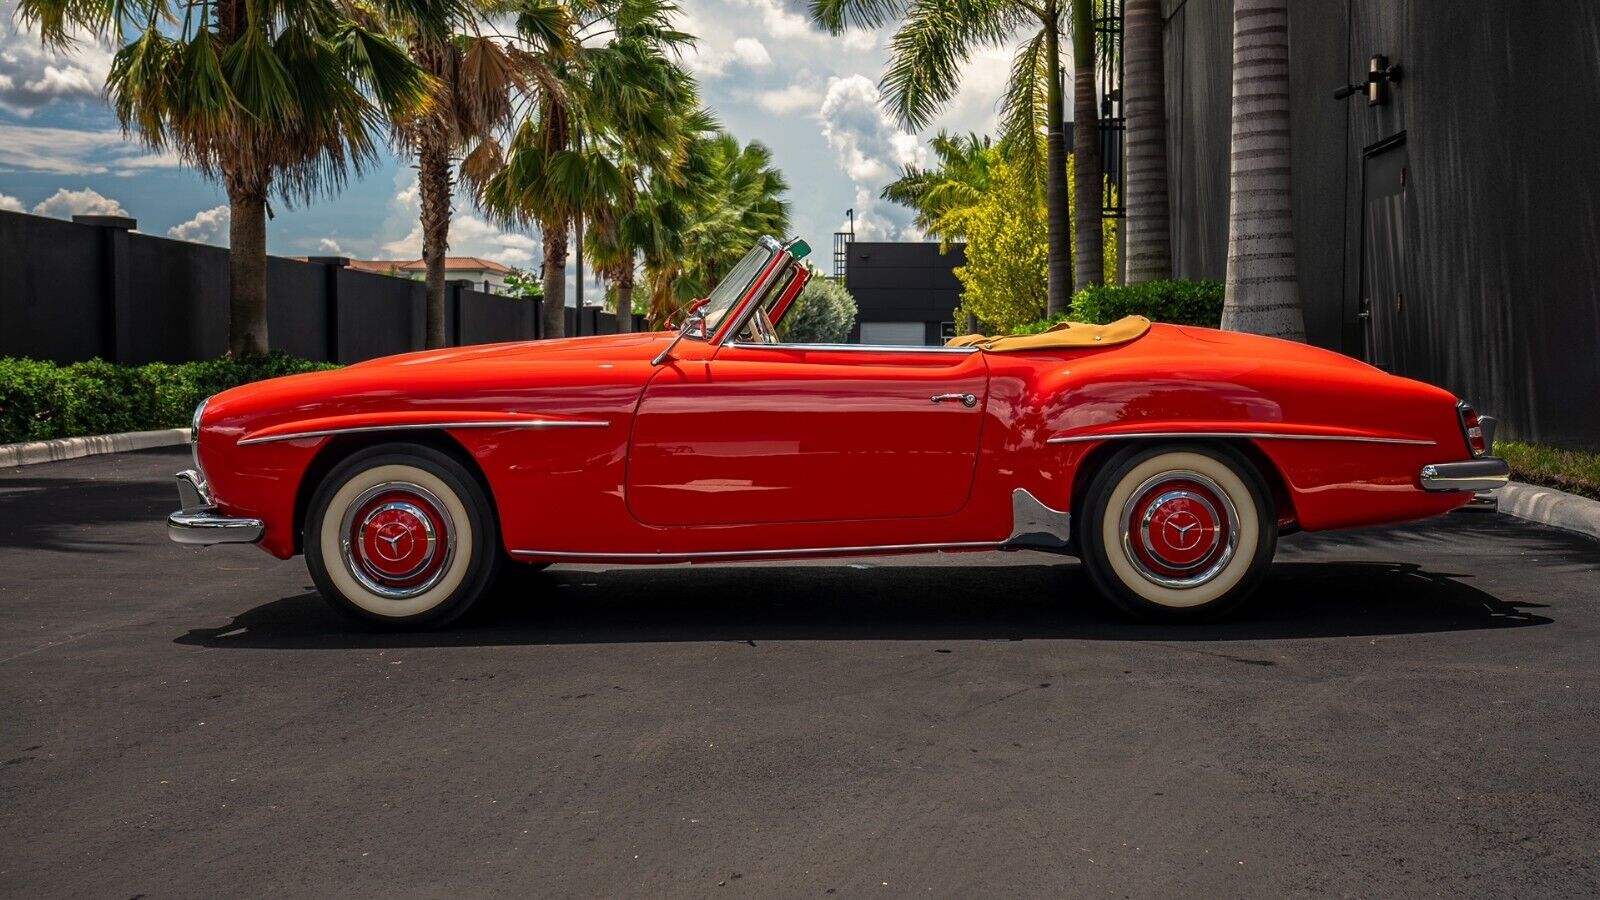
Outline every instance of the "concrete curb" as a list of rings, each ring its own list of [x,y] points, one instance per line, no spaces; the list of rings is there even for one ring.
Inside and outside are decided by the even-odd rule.
[[[1600,502],[1557,490],[1513,481],[1496,491],[1499,511],[1519,518],[1575,532],[1600,539]]]
[[[66,438],[22,443],[0,444],[0,467],[22,466],[110,453],[184,444],[189,441],[190,432],[188,428],[167,429]]]

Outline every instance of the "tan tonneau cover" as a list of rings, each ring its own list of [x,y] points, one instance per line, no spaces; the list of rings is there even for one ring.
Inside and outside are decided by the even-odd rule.
[[[989,337],[981,335],[963,335],[947,341],[947,346],[958,347],[974,346],[988,352],[1034,351],[1067,348],[1100,347],[1130,342],[1142,336],[1149,330],[1151,323],[1146,317],[1133,315],[1105,325],[1070,322],[1061,322],[1041,334]]]

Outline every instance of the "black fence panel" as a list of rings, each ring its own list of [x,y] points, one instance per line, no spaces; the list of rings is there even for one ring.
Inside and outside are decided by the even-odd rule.
[[[343,269],[337,276],[338,303],[337,322],[338,347],[337,362],[351,363],[423,348],[425,335],[425,293],[423,283],[390,276]]]
[[[222,248],[123,231],[127,251],[125,277],[115,294],[117,361],[137,365],[151,362],[216,357],[227,351],[228,313],[226,303],[214,303],[212,298],[228,296],[229,269],[228,252]],[[119,240],[118,232],[108,231],[107,239]]]
[[[331,362],[337,355],[335,300],[339,267],[269,256],[267,270],[269,296],[268,311],[268,332],[270,345],[298,358]]]
[[[114,353],[106,262],[111,251],[101,228],[0,210],[0,356],[25,356],[64,364]]]
[[[464,345],[533,339],[535,335],[536,303],[505,298],[462,287],[458,283],[450,294],[457,305],[456,315],[450,318],[453,333],[451,339],[453,344]]]

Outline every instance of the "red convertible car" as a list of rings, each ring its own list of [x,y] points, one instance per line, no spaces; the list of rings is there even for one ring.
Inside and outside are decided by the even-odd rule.
[[[184,544],[253,543],[280,559],[304,553],[317,588],[334,606],[369,622],[405,627],[440,626],[465,612],[508,564],[697,562],[874,554],[1029,549],[1077,555],[1099,591],[1125,611],[1147,619],[1192,620],[1227,612],[1245,599],[1269,568],[1279,534],[1397,522],[1445,513],[1507,479],[1507,464],[1488,455],[1492,423],[1443,389],[1388,374],[1336,353],[1284,341],[1130,318],[1108,326],[1072,325],[1029,337],[961,339],[943,348],[785,342],[785,316],[808,277],[803,243],[763,239],[675,331],[467,347],[402,355],[230,389],[204,401],[194,416],[196,468],[177,475],[182,509],[168,518],[169,536]]]

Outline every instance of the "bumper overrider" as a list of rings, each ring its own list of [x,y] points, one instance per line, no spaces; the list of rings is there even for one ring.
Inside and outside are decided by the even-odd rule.
[[[260,519],[225,516],[212,504],[202,477],[196,470],[186,470],[176,474],[176,479],[181,509],[168,516],[168,536],[173,542],[190,545],[207,545],[229,543],[254,543],[260,540],[265,530],[264,522]]]
[[[1420,474],[1421,485],[1424,490],[1437,492],[1454,491],[1481,491],[1499,488],[1509,481],[1509,465],[1504,459],[1493,457],[1480,457],[1471,460],[1455,462],[1429,464],[1422,467]]]

